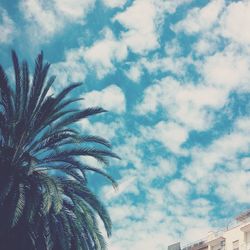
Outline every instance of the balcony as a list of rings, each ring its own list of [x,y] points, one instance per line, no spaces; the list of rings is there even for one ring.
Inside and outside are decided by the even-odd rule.
[[[200,241],[194,242],[182,248],[182,250],[203,250],[208,249],[208,246],[206,242],[202,240]]]
[[[245,225],[240,228],[241,231],[245,232],[249,232],[250,230],[250,223],[249,223]]]
[[[219,231],[221,232],[214,232],[210,233],[208,237],[207,236],[207,241],[206,243],[210,246],[215,246],[219,244],[221,245],[221,243],[225,241],[225,238],[223,236],[223,232]]]

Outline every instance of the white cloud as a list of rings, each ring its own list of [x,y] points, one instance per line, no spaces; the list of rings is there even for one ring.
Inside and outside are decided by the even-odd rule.
[[[127,1],[128,0],[103,0],[103,2],[106,6],[110,8],[123,7]]]
[[[183,199],[187,199],[187,195],[189,194],[190,188],[190,184],[184,180],[176,179],[172,181],[168,184],[168,190],[177,198],[181,200]]]
[[[155,159],[154,164],[150,164],[148,160],[144,160],[143,151],[141,148],[142,142],[146,143],[144,137],[133,137],[125,135],[125,139],[124,144],[115,148],[123,160],[122,166],[127,166],[120,171],[121,176],[120,185],[118,192],[113,191],[110,186],[105,186],[101,193],[108,204],[109,210],[113,217],[114,229],[112,237],[109,241],[109,247],[114,250],[127,249],[144,249],[149,250],[154,249],[159,250],[166,249],[168,245],[181,239],[182,242],[194,240],[205,235],[212,227],[208,213],[213,207],[208,200],[201,198],[188,201],[187,198],[193,188],[188,182],[183,179],[172,179],[177,169],[176,162],[168,158],[158,157]],[[153,185],[161,179],[167,177],[170,179],[164,188],[155,188]],[[143,202],[134,202],[130,195],[138,197],[145,195]],[[147,239],[149,234],[156,240]],[[130,226],[135,230],[127,230]],[[141,232],[135,235],[134,231]],[[191,222],[194,227],[189,227]],[[180,228],[183,229],[180,236]]]
[[[4,9],[0,7],[0,43],[4,43],[8,44],[12,42],[14,36],[16,31],[14,22],[13,21],[8,15],[7,11]]]
[[[179,124],[172,122],[167,122],[161,121],[158,123],[153,127],[141,127],[141,132],[146,140],[155,140],[160,142],[167,148],[171,151],[177,154],[181,154],[185,153],[185,150],[182,150],[181,147],[182,143],[184,143],[188,137],[188,132],[184,127],[179,125]]]
[[[117,85],[113,84],[108,86],[104,89],[100,91],[92,91],[87,93],[83,95],[84,100],[82,101],[81,102],[84,107],[95,106],[99,106],[109,111],[114,112],[120,114],[125,112],[126,110],[126,99],[124,94],[122,90]]]
[[[128,78],[134,82],[138,83],[139,81],[140,83],[140,79],[142,74],[142,70],[140,65],[138,64],[134,64],[136,65],[132,65],[129,70],[125,73]]]
[[[67,86],[72,83],[79,82],[83,82],[86,76],[86,70],[83,64],[78,64],[75,62],[66,61],[64,62],[57,63],[53,65],[50,73],[51,73],[57,77],[56,83],[53,86],[56,90],[59,89],[63,86]]]
[[[176,162],[172,159],[168,159],[161,157],[159,157],[156,159],[156,163],[151,165],[148,165],[146,173],[142,174],[141,177],[142,179],[139,181],[144,184],[143,185],[147,186],[152,185],[153,181],[158,181],[162,179],[168,178],[168,179],[172,177],[176,172],[177,168],[176,166]],[[139,185],[142,186],[142,184]]]
[[[205,148],[193,148],[191,151],[192,160],[191,164],[187,166],[183,171],[183,175],[191,182],[196,184],[196,188],[198,193],[205,193],[209,192],[210,188],[215,185],[218,186],[218,190],[223,190],[223,186],[225,186],[225,181],[221,183],[221,176],[227,176],[226,172],[227,170],[229,178],[232,174],[236,174],[242,169],[238,157],[239,154],[243,154],[248,152],[250,146],[250,142],[249,135],[250,130],[249,128],[250,122],[249,118],[240,118],[236,123],[231,133],[220,137],[207,147]],[[237,183],[231,186],[230,190],[237,187],[241,188],[241,184]],[[222,191],[219,191],[219,194],[222,194]],[[227,185],[231,184],[230,180]],[[243,181],[243,185],[245,185]]]
[[[113,73],[116,69],[115,64],[124,61],[128,55],[128,50],[140,55],[145,54],[159,47],[158,41],[160,33],[161,21],[164,13],[163,9],[158,6],[157,2],[149,0],[144,1],[136,0],[122,12],[118,12],[112,20],[113,22],[117,21],[127,30],[122,32],[117,38],[110,28],[104,28],[101,32],[101,38],[97,40],[91,45],[87,47],[82,47],[74,50],[79,52],[85,60],[87,68],[95,70],[99,79],[101,79],[109,73]],[[141,72],[140,64],[132,66],[126,74],[130,79],[136,82],[140,80]],[[54,33],[57,28],[50,24],[46,24],[49,29],[53,29],[50,33]],[[108,1],[105,3],[114,6],[112,1]],[[64,1],[60,8],[66,9]],[[52,14],[51,14],[51,19],[56,17]],[[46,16],[40,19],[42,20],[46,19]],[[25,0],[28,1],[38,1],[36,0]],[[48,13],[43,15],[49,15],[49,10]],[[147,12],[147,16],[143,14]]]
[[[135,134],[129,134],[125,133],[121,136],[124,138],[124,142],[116,147],[117,152],[119,152],[119,156],[123,159],[119,162],[119,166],[126,167],[131,164],[133,166],[134,166],[133,170],[136,169],[140,170],[144,168],[143,159],[143,152],[141,148],[139,146],[142,142],[142,138],[138,138],[140,137],[133,135]]]
[[[64,16],[65,19],[69,19],[70,20],[79,22],[83,22],[88,13],[90,9],[94,7],[95,3],[95,0],[70,0],[72,1],[64,0],[54,0],[54,6],[56,13],[57,11],[57,16],[59,16],[59,13]]]
[[[207,216],[209,212],[213,209],[213,207],[211,203],[211,202],[206,199],[202,198],[198,198],[196,199],[195,199],[191,201],[193,212],[197,215],[201,217],[203,217]]]
[[[197,55],[210,55],[216,52],[217,51],[217,47],[216,38],[208,35],[207,35],[202,38],[199,39],[195,44],[194,48]]]
[[[110,212],[114,215],[113,219],[115,226],[112,238],[109,240],[111,249],[133,249],[138,250],[142,249],[149,250],[154,249],[159,250],[166,249],[170,244],[180,240],[183,242],[187,241],[191,241],[203,236],[212,228],[209,222],[208,212],[213,208],[207,199],[195,199],[188,202],[183,198],[188,194],[190,187],[184,180],[176,180],[170,184],[172,187],[175,194],[179,193],[179,197],[177,200],[175,196],[170,196],[168,191],[145,186],[146,198],[147,202],[138,203],[134,204],[130,199],[126,199],[121,202],[111,203]],[[183,233],[180,235],[180,228],[182,228]],[[129,226],[133,228],[133,230],[128,230]],[[141,233],[134,234],[135,231]],[[147,238],[150,233],[151,237]],[[191,223],[193,226],[189,227]]]
[[[205,7],[201,8],[195,8],[189,11],[189,12],[186,18],[178,23],[172,27],[175,32],[178,32],[183,31],[187,33],[194,33],[202,31],[203,32],[209,29],[215,24],[218,19],[218,17],[224,6],[224,0],[215,0],[208,2],[208,3]]]
[[[203,76],[207,83],[213,86],[222,87],[225,91],[227,90],[231,91],[232,89],[244,87],[245,84],[247,86],[250,79],[250,60],[246,55],[242,54],[234,48],[228,47],[222,52],[218,52],[211,56],[206,58],[203,63],[202,70]]]
[[[177,0],[173,1],[164,0],[160,1],[159,1],[161,8],[165,9],[167,13],[174,14],[178,7],[180,7],[182,5],[187,4],[193,1],[194,0]]]
[[[213,117],[211,111],[213,109],[215,110],[220,108],[226,103],[227,93],[222,89],[202,85],[186,84],[182,84],[172,78],[168,77],[163,79],[159,82],[147,88],[144,93],[144,97],[141,103],[136,107],[136,111],[140,114],[155,113],[158,107],[162,107],[169,116],[170,119],[176,121],[180,124],[184,124],[187,129],[204,130],[208,128],[212,125]]]
[[[168,58],[155,58],[151,61],[143,59],[140,62],[148,71],[153,73],[165,69],[174,74],[182,80],[176,80],[170,77],[166,77],[151,85],[144,90],[144,96],[140,103],[136,106],[135,110],[138,114],[145,115],[154,113],[161,108],[166,112],[166,115],[170,121],[174,121],[182,125],[189,130],[207,130],[214,124],[215,112],[224,106],[228,102],[228,98],[232,91],[237,91],[238,93],[249,92],[250,70],[250,66],[249,54],[247,51],[243,52],[241,48],[234,44],[230,44],[221,52],[217,52],[205,57],[204,59],[195,60],[188,57],[182,60],[182,57],[173,57],[177,61],[172,61],[172,55]],[[194,66],[199,76],[199,83],[189,81],[187,74],[188,66]],[[180,77],[181,76],[184,78],[185,84]],[[208,51],[203,51],[203,53],[208,53]],[[215,45],[212,50],[215,50]]]
[[[143,58],[140,60],[141,66],[143,66],[148,72],[152,74],[152,73],[163,72],[163,73],[168,72],[179,77],[184,76],[187,66],[188,65],[193,63],[192,59],[189,56],[185,57],[175,57],[175,53],[178,53],[177,51],[175,52],[174,51],[170,52],[168,49],[167,53],[174,53],[171,55],[173,56],[166,55],[166,57],[161,57],[155,56],[153,59],[149,59]]]
[[[250,45],[250,35],[248,27],[246,24],[250,23],[250,1],[246,0],[245,1],[241,1],[233,2],[228,6],[223,14],[220,24],[221,25],[220,30],[221,34],[226,37],[240,43],[244,45]]]
[[[85,80],[87,73],[86,67],[84,63],[82,55],[83,51],[82,47],[78,50],[69,50],[65,53],[65,57],[64,61],[61,61],[52,65],[50,70],[50,74],[56,76],[56,81],[53,87],[56,91],[62,87],[68,86],[70,84],[76,82],[82,82]]]
[[[148,170],[153,172],[150,174],[149,175],[153,178],[165,177],[169,177],[173,176],[176,172],[177,169],[176,164],[173,160],[164,158],[163,157],[159,157],[157,160],[157,165],[156,163],[155,168],[153,167],[150,169]]]
[[[45,2],[37,0],[22,0],[19,5],[20,9],[28,23],[29,27],[33,32],[32,31],[32,36],[34,35],[34,31],[37,36],[39,36],[39,33],[43,34],[48,35],[48,36],[52,34],[62,26],[60,25],[62,25],[60,21],[56,19],[56,16],[52,9],[50,5],[46,6]]]
[[[46,42],[56,33],[60,31],[64,28],[66,24],[73,22],[83,23],[88,12],[94,6],[95,2],[94,0],[73,0],[69,2],[65,0],[54,0],[49,3],[43,0],[21,0],[19,4],[19,8],[27,22],[27,28],[33,42]],[[35,41],[34,36],[36,39]]]
[[[117,133],[122,129],[123,125],[124,124],[120,121],[114,121],[109,123],[99,122],[93,122],[91,123],[88,119],[84,119],[79,122],[78,123],[82,130],[92,135],[100,136],[110,141],[112,141],[116,136],[117,138]]]
[[[173,56],[177,56],[181,54],[182,50],[182,48],[179,42],[176,38],[175,38],[170,41],[166,43],[165,47],[165,51],[166,55],[170,57]]]
[[[159,103],[161,99],[160,97],[161,93],[161,86],[158,84],[153,84],[153,85],[149,87],[144,90],[144,95],[142,100],[136,107],[136,112],[141,115],[146,115],[144,114],[156,112],[157,109],[159,105]]]
[[[158,39],[158,24],[159,26],[158,19],[160,14],[157,10],[157,6],[153,2],[149,0],[141,1],[143,0],[137,0],[123,12],[119,13],[115,16],[113,20],[117,21],[123,25],[128,31],[123,32],[121,36],[122,41],[131,50],[136,53],[142,54],[151,50],[155,49],[159,46]]]
[[[102,190],[102,195],[106,198],[104,199],[108,200],[112,199],[126,192],[127,193],[131,192],[134,193],[138,193],[138,190],[135,185],[132,184],[135,182],[135,176],[133,176],[129,178],[125,178],[119,181],[118,182],[119,185],[117,190],[115,190],[111,187],[109,186],[105,186]]]
[[[94,44],[85,50],[84,57],[87,63],[96,70],[98,78],[102,78],[103,77],[107,74],[115,70],[115,68],[113,62],[117,61],[119,62],[123,60],[127,57],[127,47],[122,43],[115,38],[111,30],[106,28],[103,32],[104,36],[104,38],[95,42]]]
[[[103,37],[99,40],[96,40],[92,45],[88,47],[80,46],[79,48],[71,49],[65,52],[65,60],[54,65],[54,67],[59,73],[62,69],[62,76],[65,79],[70,78],[77,79],[82,78],[81,81],[85,79],[86,73],[86,69],[90,70],[88,71],[94,70],[96,73],[98,78],[100,79],[116,70],[114,63],[119,62],[123,60],[127,57],[127,48],[115,38],[111,30],[106,28],[101,33]],[[69,70],[66,70],[68,66]]]
[[[231,202],[232,201],[235,203],[249,203],[250,201],[249,193],[250,191],[250,175],[249,171],[248,173],[244,171],[234,171],[236,172],[225,173],[218,175],[218,186],[216,189],[216,194],[223,200],[227,202]]]

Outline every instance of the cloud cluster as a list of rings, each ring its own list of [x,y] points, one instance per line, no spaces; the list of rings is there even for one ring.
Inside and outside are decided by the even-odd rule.
[[[130,52],[137,54],[139,56],[144,56],[160,47],[159,38],[161,34],[164,14],[168,12],[173,13],[177,7],[190,1],[182,1],[169,4],[163,0],[159,1],[149,0],[144,1],[136,0],[131,3],[125,10],[118,12],[112,19],[113,24],[119,23],[125,31],[121,31],[119,35],[115,35],[113,30],[106,26],[102,31],[100,38],[96,40],[89,46],[82,46],[71,50],[67,52],[76,54],[84,59],[85,63],[89,70],[94,70],[100,80],[107,75],[116,71],[116,64],[126,60]],[[74,11],[74,8],[67,8],[66,3],[62,2],[56,9],[56,4],[58,5],[59,1],[46,11],[39,15],[39,13],[42,8],[42,3],[37,0],[22,0],[21,9],[29,9],[25,14],[26,19],[30,21],[34,20],[37,28],[38,26],[49,36],[54,34],[65,26],[66,21],[83,21],[86,14],[93,6],[93,2],[84,2],[84,7],[82,1],[79,8]],[[148,64],[144,67],[150,67],[149,62],[138,63],[138,67],[134,66],[127,72],[127,76],[135,82],[140,81],[141,69],[140,64]],[[116,7],[122,7],[126,1],[115,1],[105,0],[104,3],[107,7],[115,8]],[[166,59],[165,61],[159,61],[158,65],[165,64],[165,68],[172,67],[181,67],[179,62]],[[63,13],[63,17],[57,18],[57,9],[61,9]],[[64,64],[58,64],[57,68],[64,67]],[[80,15],[79,12],[84,9],[86,11]],[[80,64],[76,60],[73,64]],[[66,65],[69,63],[66,58]],[[77,65],[75,69],[78,73]],[[71,10],[69,13],[65,10]]]
[[[89,92],[83,95],[84,100],[82,102],[82,106],[85,107],[98,106],[103,108],[109,111],[114,112],[120,114],[126,111],[126,101],[125,96],[123,92],[117,85],[113,84],[100,91],[95,91]]]
[[[114,63],[123,61],[127,56],[127,47],[122,43],[116,39],[113,33],[110,29],[106,29],[102,31],[104,37],[100,40],[95,42],[91,47],[85,48],[84,58],[90,68],[93,68],[97,74],[97,78],[101,78],[115,70],[115,68]]]
[[[101,32],[104,34],[102,38],[96,41],[90,46],[85,49],[85,58],[88,63],[88,65],[94,69],[100,79],[107,75],[107,74],[116,70],[115,64],[124,61],[128,56],[130,51],[138,55],[144,55],[158,48],[160,43],[158,41],[160,33],[161,19],[163,12],[153,1],[149,0],[144,1],[136,0],[123,11],[117,13],[112,20],[113,23],[119,23],[123,27],[125,31],[120,32],[119,37],[115,36],[113,31],[107,27]],[[137,79],[138,72],[131,72],[133,79]],[[147,12],[147,15],[143,14]]]
[[[195,184],[198,193],[210,193],[211,188],[215,188],[215,191],[222,200],[238,202],[248,202],[250,201],[247,195],[249,188],[249,174],[244,171],[248,169],[249,165],[246,157],[239,156],[249,153],[250,143],[249,135],[250,131],[249,129],[250,119],[248,118],[239,118],[236,122],[231,132],[220,137],[212,142],[209,146],[204,148],[200,147],[194,147],[191,151],[192,162],[184,168],[183,175],[186,179]],[[237,184],[234,183],[237,179]]]
[[[19,8],[24,17],[26,21],[28,32],[31,36],[33,43],[39,43],[49,41],[49,39],[59,32],[69,23],[75,22],[80,23],[84,22],[89,10],[93,8],[95,4],[95,0],[74,0],[70,1],[64,0],[54,0],[49,2],[42,0],[21,0],[19,3]]]
[[[240,204],[244,205],[249,203],[249,156],[250,143],[249,136],[249,118],[248,114],[233,119],[230,124],[228,114],[221,114],[230,103],[234,95],[239,96],[249,94],[250,68],[250,54],[247,28],[245,24],[248,20],[249,1],[231,2],[227,3],[222,0],[214,0],[201,7],[199,6],[189,10],[186,16],[171,27],[177,36],[166,46],[165,54],[155,52],[153,57],[143,56],[138,58],[125,73],[130,80],[137,81],[142,78],[144,73],[156,78],[151,85],[145,88],[143,96],[134,108],[134,116],[139,115],[143,121],[148,120],[149,126],[138,120],[139,128],[139,134],[128,133],[124,144],[117,147],[123,159],[120,172],[122,189],[117,193],[113,193],[108,187],[104,187],[102,192],[114,214],[115,232],[110,244],[112,249],[166,249],[168,245],[180,239],[182,242],[196,240],[203,237],[223,220],[218,215],[213,222],[214,211],[218,206],[211,197],[215,197],[221,206],[231,208],[223,210],[223,214],[232,215],[233,210]],[[193,44],[187,56],[181,48],[186,45],[183,41],[183,37],[192,37]],[[195,134],[204,137],[206,142],[190,140],[190,136]],[[159,149],[162,145],[166,150],[166,154],[162,156]],[[223,129],[217,127],[219,122],[224,122]],[[228,124],[219,119],[224,115]],[[230,114],[236,112],[231,106]],[[130,226],[136,234],[130,232]],[[247,105],[243,102],[237,105]],[[142,203],[139,197],[144,197]],[[173,6],[173,12],[177,10]]]
[[[106,6],[110,8],[112,8],[123,7],[127,1],[128,0],[119,0],[121,1],[113,0],[103,0],[103,2],[105,5]]]

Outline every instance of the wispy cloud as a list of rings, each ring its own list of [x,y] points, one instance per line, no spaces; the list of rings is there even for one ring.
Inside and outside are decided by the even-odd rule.
[[[33,43],[45,43],[49,41],[54,35],[63,30],[63,29],[67,24],[76,22],[77,23],[84,23],[86,16],[91,8],[92,9],[95,4],[95,0],[73,0],[69,2],[64,0],[56,0],[49,3],[42,0],[21,0],[19,3],[19,8],[25,19],[26,23],[27,32],[32,40]]]
[[[6,44],[10,44],[15,36],[17,31],[13,20],[10,18],[6,10],[1,7],[0,8],[0,43]]]
[[[118,0],[120,1],[114,0],[102,0],[105,5],[106,6],[110,8],[112,8],[123,7],[127,1],[128,0]]]
[[[123,92],[117,85],[113,84],[100,91],[92,91],[87,93],[83,95],[84,100],[81,102],[82,106],[86,107],[93,106],[98,106],[102,107],[107,110],[113,112],[120,114],[126,111],[126,100],[125,96]]]

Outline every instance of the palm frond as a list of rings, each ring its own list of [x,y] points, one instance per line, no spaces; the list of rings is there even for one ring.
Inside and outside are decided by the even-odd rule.
[[[95,194],[88,187],[88,172],[96,173],[110,180],[115,189],[118,185],[111,176],[101,169],[90,166],[79,160],[79,156],[89,156],[107,165],[110,158],[120,158],[111,149],[111,144],[102,137],[90,135],[82,135],[76,125],[78,121],[107,111],[99,107],[90,107],[80,110],[76,102],[82,99],[70,96],[73,90],[80,86],[80,83],[74,83],[64,88],[56,94],[49,96],[49,91],[55,80],[55,76],[47,77],[50,65],[44,61],[42,51],[36,58],[33,76],[32,78],[26,61],[19,62],[16,52],[12,50],[12,58],[14,73],[14,84],[10,83],[2,66],[0,64],[0,212],[0,246],[4,245],[6,249],[18,250],[22,249],[45,250],[106,250],[106,243],[100,231],[97,218],[100,218],[104,225],[107,235],[111,236],[111,219],[105,207]]]
[[[12,218],[12,222],[11,227],[14,227],[18,222],[20,218],[23,214],[24,209],[25,205],[25,188],[23,183],[20,183],[18,186],[18,198],[15,206],[15,210],[14,214]]]
[[[13,66],[15,74],[16,89],[15,94],[15,111],[16,115],[20,115],[21,100],[22,96],[21,79],[21,73],[18,59],[16,54],[15,51],[12,50],[12,56]],[[20,119],[19,118],[18,116],[16,120]]]
[[[107,111],[99,107],[94,107],[96,108],[88,108],[82,111],[79,111],[72,114],[67,117],[63,118],[55,125],[54,129],[60,129],[67,126],[71,124],[79,121],[80,120],[88,117],[91,116],[105,112],[107,112]]]

